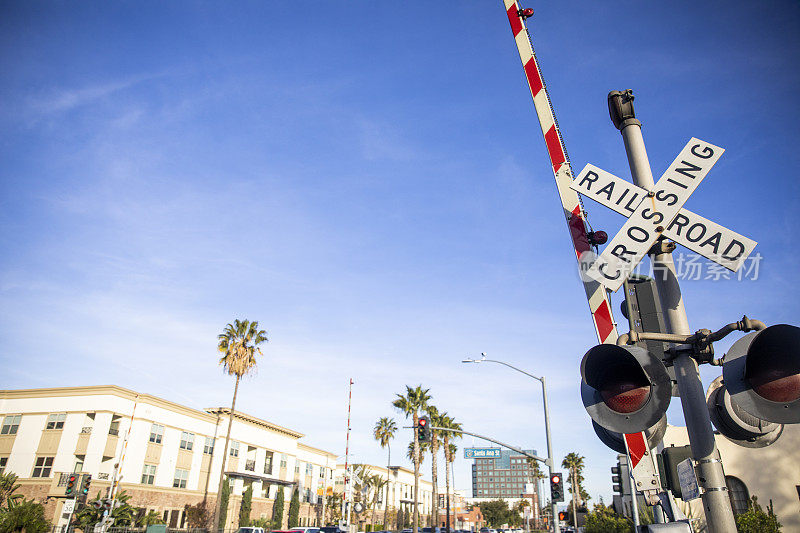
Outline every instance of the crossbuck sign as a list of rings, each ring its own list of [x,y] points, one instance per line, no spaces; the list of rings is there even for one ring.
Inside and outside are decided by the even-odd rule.
[[[589,163],[573,181],[570,188],[630,218],[585,273],[614,292],[618,289],[660,236],[666,237],[735,272],[756,246],[756,242],[683,208],[684,204],[699,185],[725,150],[693,137],[679,154],[655,185],[653,191],[646,191]]]

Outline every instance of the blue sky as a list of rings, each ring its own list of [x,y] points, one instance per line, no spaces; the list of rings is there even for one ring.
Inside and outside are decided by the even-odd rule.
[[[354,379],[351,448],[357,460],[383,464],[386,454],[371,440],[371,427],[380,416],[400,417],[389,404],[406,385],[429,387],[435,404],[476,432],[545,452],[539,384],[498,365],[461,365],[461,359],[485,352],[549,379],[556,457],[575,451],[587,457],[586,484],[594,499],[610,500],[612,453],[595,438],[578,394],[580,357],[596,342],[533,106],[501,2],[316,2],[136,2],[3,2],[0,6],[0,240],[0,325],[4,389],[114,383],[199,408],[229,404],[233,382],[217,367],[216,336],[234,317],[258,320],[271,337],[257,374],[242,384],[239,405],[244,411],[305,432],[309,444],[344,453],[348,381]],[[621,177],[630,178],[621,138],[608,119],[606,93],[633,88],[654,175],[659,176],[692,135],[728,150],[685,206],[759,242],[759,279],[685,281],[683,289],[691,327],[713,329],[746,315],[771,323],[800,323],[794,239],[800,229],[800,186],[794,176],[798,164],[800,9],[796,2],[606,3],[587,2],[527,2],[536,12],[528,23],[575,171],[590,162]],[[614,235],[624,219],[587,201],[591,225]],[[457,488],[469,487],[468,462],[456,464]],[[393,445],[395,459],[411,435],[404,429]],[[669,411],[671,423],[683,424],[677,401]],[[703,369],[706,386],[717,373]]]

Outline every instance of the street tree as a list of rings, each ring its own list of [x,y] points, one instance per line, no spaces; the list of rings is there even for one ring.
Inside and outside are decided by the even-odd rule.
[[[15,501],[11,507],[3,510],[0,514],[0,533],[9,533],[22,531],[28,533],[45,533],[50,530],[51,524],[46,520],[44,512],[44,506],[32,500],[27,500],[23,499]]]
[[[610,508],[601,503],[595,505],[591,513],[587,514],[584,533],[630,533],[632,530],[632,526],[628,520],[618,515]]]
[[[766,513],[757,502],[757,496],[752,496],[747,511],[735,516],[736,525],[738,533],[780,533],[781,526],[772,508],[772,503],[771,501]]]
[[[512,519],[511,515],[513,511],[510,510],[506,501],[501,499],[497,499],[484,502],[482,502],[478,505],[485,520],[491,527],[498,527],[504,524],[510,523]]]
[[[289,529],[293,529],[299,525],[300,500],[299,491],[296,487],[293,492],[289,507],[288,525]]]
[[[246,527],[250,526],[250,517],[252,505],[253,488],[251,483],[249,484],[243,494],[239,514],[239,527]]]
[[[582,500],[589,500],[588,493],[583,489],[582,484],[583,478],[582,473],[584,466],[584,457],[575,452],[571,452],[562,460],[562,467],[568,469],[570,474],[569,479],[570,491],[572,495],[572,505],[573,525],[577,527],[577,510],[581,505]]]
[[[392,418],[386,417],[382,417],[377,422],[374,428],[373,433],[374,438],[379,442],[382,448],[388,448],[387,467],[386,503],[383,522],[386,529],[387,522],[387,514],[389,510],[389,481],[391,461],[391,452],[390,441],[394,436],[398,428],[396,423]]]
[[[224,480],[225,462],[227,458],[232,423],[235,415],[235,407],[240,379],[255,370],[257,365],[256,354],[263,355],[259,345],[268,341],[266,331],[258,329],[258,321],[252,321],[235,319],[233,323],[229,323],[218,337],[218,351],[224,354],[219,361],[226,373],[236,377],[235,385],[222,459],[223,463],[220,473],[213,523],[218,524],[221,505],[221,492]]]
[[[369,476],[368,483],[370,497],[368,501],[371,512],[371,525],[375,526],[375,514],[378,501],[380,494],[387,486],[389,480],[384,478],[377,474]],[[385,523],[385,512],[384,514],[384,525]],[[388,508],[388,499],[386,502]]]
[[[446,491],[446,506],[447,510],[446,525],[449,531],[450,527],[450,485],[452,466],[456,456],[457,446],[451,441],[461,438],[463,434],[456,432],[461,430],[463,426],[447,413],[443,413],[440,422],[442,427],[456,431],[451,431],[443,432],[443,436],[446,472],[445,471]]]
[[[0,474],[0,510],[12,508],[16,502],[22,499],[22,494],[15,494],[16,491],[20,489],[20,485],[17,483],[18,477],[14,474],[9,472]]]
[[[397,394],[397,399],[391,404],[408,418],[411,417],[414,428],[413,432],[414,438],[413,443],[414,471],[413,512],[412,529],[413,533],[418,533],[419,519],[418,505],[419,485],[419,469],[421,462],[419,442],[419,434],[417,424],[420,411],[424,411],[430,400],[431,396],[428,389],[422,389],[421,384],[415,388],[406,385],[406,395]]]
[[[273,505],[272,514],[271,529],[275,530],[279,530],[283,528],[282,524],[283,520],[285,497],[283,487],[278,487],[276,498]]]
[[[432,516],[436,518],[438,523],[439,510],[438,505],[438,467],[437,463],[438,453],[441,444],[440,433],[435,430],[431,429],[430,434],[429,446],[432,462]],[[441,427],[442,419],[437,407],[432,405],[428,405],[426,410],[429,420],[430,425],[434,427]]]

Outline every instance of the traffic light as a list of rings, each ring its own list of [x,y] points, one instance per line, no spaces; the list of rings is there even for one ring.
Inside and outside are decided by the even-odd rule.
[[[560,511],[558,514],[558,519],[561,521],[566,521],[568,516],[567,513],[568,512]]]
[[[430,441],[430,434],[429,421],[428,417],[422,417],[418,418],[418,440],[421,442],[426,442]]]
[[[71,496],[75,495],[76,488],[78,477],[76,474],[70,474],[67,480],[65,491],[65,496]]]
[[[82,477],[81,482],[79,498],[84,501],[85,501],[88,496],[92,477],[91,474],[84,474]]]
[[[643,348],[636,346],[619,346],[608,344],[601,344],[590,349],[584,356],[581,363],[581,397],[588,414],[601,427],[612,432],[624,434],[646,431],[659,423],[664,416],[671,400],[672,383],[665,367],[660,358]]]
[[[764,330],[747,334],[733,344],[724,358],[722,379],[718,378],[713,382],[707,394],[707,404],[712,421],[720,433],[733,442],[746,447],[757,448],[768,446],[776,441],[783,431],[783,424],[800,423],[800,327],[781,324],[768,327]]]
[[[552,473],[550,476],[551,498],[552,502],[564,502],[564,496],[563,479],[561,473]]]
[[[618,462],[618,466],[611,467],[612,477],[612,484],[613,482],[612,488],[615,493],[622,494],[623,492],[622,484],[622,480],[620,475],[621,471],[620,467]]]

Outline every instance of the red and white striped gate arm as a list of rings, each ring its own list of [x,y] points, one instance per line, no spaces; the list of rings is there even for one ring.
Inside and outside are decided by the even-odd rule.
[[[552,168],[575,253],[576,262],[580,258],[581,254],[591,249],[588,238],[584,215],[578,194],[568,187],[572,181],[573,174],[570,163],[567,159],[562,137],[557,125],[552,106],[537,63],[528,31],[516,0],[503,0],[523,66],[550,159]],[[584,286],[598,339],[602,343],[615,343],[618,337],[607,294],[603,286],[594,280],[584,281]]]

